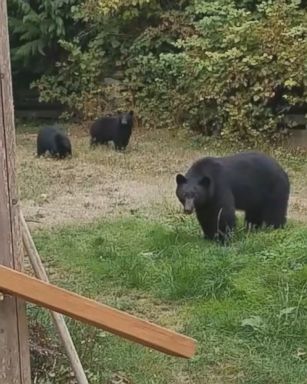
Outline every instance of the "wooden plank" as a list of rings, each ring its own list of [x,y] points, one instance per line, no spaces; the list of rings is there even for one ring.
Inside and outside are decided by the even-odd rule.
[[[72,368],[74,372],[78,384],[88,384],[88,382],[83,368],[65,321],[64,316],[60,314],[55,312],[51,312],[52,317],[55,325],[68,357]],[[48,277],[43,264],[40,257],[35,245],[27,224],[21,211],[20,213],[21,222],[22,228],[22,236],[24,245],[32,266],[35,273],[36,277],[48,283]]]
[[[63,289],[28,276],[24,274],[2,266],[0,266],[0,290],[23,298],[31,302],[95,326],[130,340],[170,355],[187,358],[192,357],[195,352],[195,341],[192,339],[146,321],[94,301]]]
[[[23,264],[23,254],[19,218],[19,210],[15,170],[15,136],[13,102],[11,78],[7,15],[7,1],[0,1],[0,241],[1,247],[0,264],[20,270]],[[18,298],[7,296],[0,303],[0,384],[27,384],[31,382],[27,325],[24,302]]]

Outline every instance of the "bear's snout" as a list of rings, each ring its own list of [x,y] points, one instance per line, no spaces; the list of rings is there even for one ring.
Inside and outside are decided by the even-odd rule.
[[[186,199],[184,205],[184,213],[187,214],[192,214],[194,210],[194,203],[193,199]]]

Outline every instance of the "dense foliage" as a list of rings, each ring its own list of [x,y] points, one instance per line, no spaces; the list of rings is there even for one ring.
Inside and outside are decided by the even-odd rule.
[[[241,137],[256,137],[263,133],[274,133],[277,127],[282,127],[281,120],[289,105],[296,105],[304,102],[304,86],[306,82],[306,56],[307,42],[305,36],[306,15],[292,4],[288,5],[281,1],[259,7],[257,15],[243,9],[239,10],[228,1],[221,6],[221,0],[209,3],[198,2],[187,8],[190,22],[195,29],[173,42],[173,47],[179,51],[154,54],[151,50],[145,52],[142,41],[138,40],[133,46],[134,52],[129,73],[134,84],[139,84],[137,99],[140,105],[140,110],[152,119],[156,117],[165,116],[171,124],[181,121],[210,133],[217,131],[230,136],[237,134]]]
[[[56,52],[47,72],[35,84],[43,101],[60,101],[67,106],[69,111],[83,118],[91,117],[120,108],[135,108],[145,125],[152,127],[186,126],[209,135],[220,133],[229,138],[239,137],[254,141],[265,136],[273,138],[285,132],[284,115],[305,106],[307,77],[306,73],[307,59],[307,14],[303,3],[296,0],[288,1],[212,0],[168,1],[146,0],[81,1],[75,0],[41,0],[36,2],[39,17],[47,20],[44,27],[37,23],[36,16],[31,26],[18,29],[16,18],[11,17],[13,35],[19,34],[24,44],[13,49],[13,57],[30,59],[31,55],[36,57],[47,52]],[[20,0],[9,0],[15,3],[33,3]],[[25,16],[27,22],[31,23],[31,18]],[[26,34],[26,29],[33,32]]]
[[[8,0],[9,18],[9,24],[11,39],[11,55],[15,72],[20,72],[28,70],[41,73],[45,70],[49,63],[61,58],[57,40],[63,38],[69,38],[74,35],[75,30],[73,28],[74,21],[73,16],[74,5],[78,3],[78,0],[41,0],[37,1],[15,0]]]

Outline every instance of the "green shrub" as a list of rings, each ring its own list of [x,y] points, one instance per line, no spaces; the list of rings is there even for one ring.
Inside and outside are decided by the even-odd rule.
[[[84,26],[72,41],[61,40],[59,43],[64,52],[62,59],[56,63],[56,68],[50,73],[44,75],[31,86],[38,88],[41,101],[50,102],[58,101],[67,107],[67,116],[76,115],[80,118],[85,119],[96,117],[104,113],[108,113],[118,109],[128,109],[132,103],[132,95],[129,89],[117,81],[106,83],[104,78],[114,76],[114,72],[120,72],[132,40],[138,32],[135,28],[135,21],[142,18],[146,12],[150,13],[151,3],[143,13],[142,5],[149,2],[145,0],[128,2],[118,1],[96,2],[89,0],[83,2],[74,8],[74,20]]]
[[[62,116],[68,118],[74,116],[81,119],[90,119],[98,117],[103,113],[109,113],[118,109],[128,109],[131,102],[131,93],[118,82],[105,83],[103,78],[104,72],[104,66],[107,65],[104,53],[94,45],[89,47],[87,51],[82,51],[77,42],[71,43],[62,41],[61,45],[66,51],[68,55],[66,61],[57,63],[58,73],[44,75],[37,81],[32,84],[32,87],[37,87],[39,91],[41,101],[50,102],[60,102],[67,107],[67,111]]]
[[[51,67],[60,56],[60,51],[58,43],[58,39],[69,38],[72,32],[73,14],[75,7],[80,1],[78,0],[42,0],[38,1],[8,0],[9,23],[11,50],[11,56],[14,72],[18,72],[29,71],[35,74],[44,72]]]
[[[281,0],[273,3],[263,3],[255,14],[243,9],[237,9],[232,1],[219,1],[210,2],[196,1],[186,9],[190,29],[185,29],[186,35],[172,43],[177,52],[171,52],[154,54],[152,50],[144,53],[144,37],[139,38],[135,43],[128,73],[129,81],[136,84],[138,89],[136,99],[145,119],[149,117],[157,124],[177,125],[180,121],[192,128],[197,128],[208,135],[216,131],[233,138],[239,137],[255,141],[266,135],[273,137],[282,132],[277,129],[282,121],[286,108],[277,112],[274,104],[276,91],[283,89],[282,100],[287,106],[302,105],[307,93],[303,91],[294,97],[294,90],[302,88],[306,85],[306,63],[307,43],[305,35],[306,13],[298,9],[296,5]],[[179,23],[176,28],[183,31],[183,26]],[[191,30],[192,25],[194,30],[192,35]]]
[[[229,139],[236,140],[240,138],[252,143],[268,138],[275,140],[288,131],[283,120],[291,108],[303,107],[306,97],[306,67],[307,61],[306,12],[297,1],[280,0],[273,2],[252,3],[248,1],[217,0],[206,2],[200,0],[176,2],[142,1],[130,1],[96,2],[88,0],[74,10],[75,19],[85,26],[73,42],[60,42],[66,53],[53,74],[44,75],[35,85],[40,90],[41,100],[62,102],[68,109],[84,118],[92,117],[121,108],[125,109],[132,108],[136,109],[144,124],[151,127],[186,127],[207,135],[220,134]],[[103,82],[104,77],[113,77],[120,72],[121,83],[110,86]]]

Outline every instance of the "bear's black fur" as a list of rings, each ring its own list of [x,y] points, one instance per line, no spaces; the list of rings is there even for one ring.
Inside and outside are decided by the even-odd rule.
[[[41,129],[37,137],[37,156],[39,157],[49,151],[50,155],[54,157],[64,158],[69,155],[72,155],[71,143],[69,139],[61,130],[56,127],[52,126],[48,126]]]
[[[248,226],[259,227],[263,225],[279,228],[285,226],[290,188],[290,184],[287,174],[273,158],[258,152],[244,152],[235,155],[223,157],[206,157],[195,162],[184,176],[179,173],[176,177],[177,186],[176,193],[179,200],[183,205],[185,213],[191,213],[195,210],[200,225],[207,238],[224,240],[235,225],[235,209],[245,211],[245,220]]]
[[[126,148],[129,142],[132,131],[133,125],[133,110],[128,113],[120,113],[116,116],[108,116],[97,119],[93,124],[90,129],[91,140],[90,142],[91,146],[99,144],[106,144],[110,141],[114,141],[115,149],[117,150],[121,150]]]

